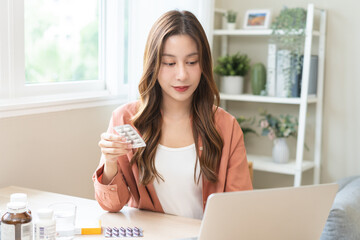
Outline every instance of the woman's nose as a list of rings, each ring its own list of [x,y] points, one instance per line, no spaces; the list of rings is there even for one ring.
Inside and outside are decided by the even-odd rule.
[[[177,80],[183,81],[184,80],[187,78],[187,70],[185,65],[183,64],[178,64],[177,69],[177,74],[176,76]]]

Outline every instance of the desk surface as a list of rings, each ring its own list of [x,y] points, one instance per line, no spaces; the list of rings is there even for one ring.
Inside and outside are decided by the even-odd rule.
[[[89,219],[94,220],[100,219],[102,223],[102,227],[118,227],[122,226],[127,227],[132,227],[136,226],[142,228],[144,232],[144,237],[138,238],[125,238],[123,239],[142,240],[152,239],[156,240],[169,239],[176,239],[196,236],[199,232],[201,220],[187,218],[141,210],[129,207],[124,207],[119,213],[110,213],[103,210],[94,199],[93,200],[54,193],[25,188],[10,186],[11,187],[0,188],[0,210],[5,211],[6,209],[6,205],[10,200],[10,194],[18,192],[25,193],[28,195],[29,208],[35,215],[37,210],[37,209],[45,207],[52,203],[59,202],[74,202],[77,206],[77,224],[85,224]],[[106,238],[102,235],[79,235],[74,239],[106,239],[108,240],[120,238]]]

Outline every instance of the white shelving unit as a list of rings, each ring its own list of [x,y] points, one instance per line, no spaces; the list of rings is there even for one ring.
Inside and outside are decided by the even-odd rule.
[[[298,117],[299,123],[296,150],[296,158],[285,164],[279,164],[272,162],[272,157],[248,154],[248,160],[253,162],[253,168],[257,170],[290,175],[294,175],[294,186],[300,186],[303,172],[314,168],[314,184],[318,184],[320,180],[321,150],[322,135],[323,93],[324,70],[326,27],[326,10],[315,8],[313,4],[308,4],[307,9],[307,14],[305,34],[304,57],[304,62],[302,72],[302,85],[301,96],[298,98],[287,98],[260,96],[249,94],[234,95],[220,94],[222,106],[226,109],[226,101],[237,101],[262,103],[283,104],[297,105],[299,108],[299,113]],[[226,55],[228,52],[228,37],[269,37],[273,31],[269,29],[261,30],[246,30],[240,29],[234,30],[214,29],[210,36],[214,37],[221,36],[221,55]],[[315,132],[314,159],[308,160],[303,159],[305,132],[306,128],[306,118],[307,108],[309,104],[315,104]],[[317,95],[308,95],[309,76],[310,68],[310,60],[313,43],[313,39],[318,40],[318,66]],[[318,31],[313,29],[315,14],[319,14],[320,19]]]

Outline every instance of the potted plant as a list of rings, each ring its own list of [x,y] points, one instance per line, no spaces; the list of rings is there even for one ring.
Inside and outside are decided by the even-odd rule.
[[[221,78],[220,91],[224,93],[231,94],[243,94],[243,88],[244,76],[248,73],[250,66],[250,58],[245,54],[237,53],[233,55],[229,55],[218,58],[218,65],[215,67],[214,72],[222,77]]]
[[[230,30],[234,30],[236,27],[236,22],[237,12],[230,10],[228,10],[225,14],[225,15],[227,22],[227,28]]]
[[[297,134],[297,130],[298,122],[296,118],[288,114],[284,115],[280,115],[280,117],[276,117],[264,111],[260,114],[263,118],[260,121],[260,126],[262,130],[262,136],[268,136],[270,140],[274,140],[274,144],[272,153],[273,161],[277,163],[285,163],[289,161],[289,149],[287,144],[286,139],[291,136],[295,137]]]
[[[272,33],[270,38],[270,42],[276,44],[277,49],[281,50],[282,59],[285,61],[290,61],[290,64],[284,64],[290,67],[282,69],[282,72],[284,77],[287,94],[285,95],[290,96],[291,94],[291,87],[293,83],[291,78],[295,73],[298,74],[302,71],[302,63],[301,56],[304,50],[305,35],[306,19],[307,14],[305,9],[301,8],[289,8],[285,7],[275,19],[271,25]]]

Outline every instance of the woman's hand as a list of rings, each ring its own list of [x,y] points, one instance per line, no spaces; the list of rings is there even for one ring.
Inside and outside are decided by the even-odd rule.
[[[131,151],[132,145],[128,142],[127,142],[126,138],[121,136],[105,132],[105,133],[101,134],[101,139],[98,144],[105,159],[104,172],[103,170],[102,184],[109,184],[118,172],[117,159],[119,157],[125,155]]]
[[[105,158],[106,162],[112,163],[116,161],[118,157],[125,155],[131,151],[132,147],[130,143],[126,141],[126,138],[121,136],[105,132],[101,134],[101,139],[98,144]]]

